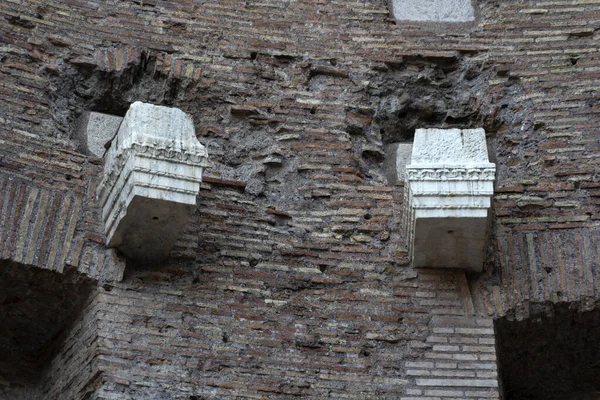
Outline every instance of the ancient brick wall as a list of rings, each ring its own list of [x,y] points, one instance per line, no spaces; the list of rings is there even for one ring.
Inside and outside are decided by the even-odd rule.
[[[595,308],[598,296],[597,182],[599,56],[597,45],[600,1],[475,2],[481,18],[473,29],[432,31],[419,24],[396,24],[383,1],[99,1],[0,2],[0,221],[0,258],[58,272],[70,266],[98,282],[98,294],[65,339],[63,350],[46,369],[38,388],[49,399],[69,392],[69,398],[135,399],[268,398],[302,397],[435,399],[499,398],[492,320],[503,315],[525,317],[538,306],[568,301],[585,310]],[[208,148],[210,163],[198,200],[198,208],[167,262],[151,269],[128,264],[111,249],[106,249],[94,194],[103,161],[79,154],[72,139],[77,117],[84,109],[121,115],[134,100],[179,107],[193,116],[199,140]],[[488,261],[482,274],[471,276],[459,271],[417,270],[410,267],[402,222],[403,183],[389,181],[383,164],[387,144],[410,139],[416,127],[443,127],[484,127],[498,172]]]

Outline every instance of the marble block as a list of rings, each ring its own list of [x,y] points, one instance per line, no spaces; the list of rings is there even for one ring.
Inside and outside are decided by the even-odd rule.
[[[101,206],[107,246],[116,247],[128,258],[143,263],[156,263],[168,256],[170,250],[182,231],[190,214],[195,208],[203,171],[207,164],[207,154],[203,145],[196,139],[192,117],[178,109],[136,102],[129,107],[117,134],[105,156],[104,176],[97,190],[97,196]]]
[[[78,150],[87,155],[102,158],[105,153],[107,144],[113,139],[123,119],[122,117],[95,112],[84,112],[78,120],[75,138],[78,144]]]
[[[453,22],[471,22],[475,20],[475,12],[471,0],[391,0],[391,5],[392,11],[396,20],[401,21],[430,22],[438,23]]]
[[[414,267],[460,268],[472,271],[482,271],[489,228],[489,216],[495,176],[495,164],[489,162],[484,129],[418,129],[415,134],[410,165],[406,165],[405,206],[405,218],[412,262]]]
[[[401,182],[404,183],[405,177],[405,166],[410,163],[410,159],[412,152],[412,143],[392,143],[385,146],[385,159],[383,163],[383,168],[389,184],[391,186],[395,185]]]

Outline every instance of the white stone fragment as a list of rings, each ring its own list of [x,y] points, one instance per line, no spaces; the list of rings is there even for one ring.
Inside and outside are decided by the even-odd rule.
[[[415,267],[461,268],[473,271],[481,271],[485,255],[485,247],[489,226],[489,213],[495,176],[495,164],[489,162],[484,129],[418,129],[415,134],[411,162],[406,168],[405,203],[406,224],[412,262]]]
[[[400,181],[404,181],[406,172],[406,165],[411,162],[412,151],[413,143],[399,143],[397,148],[396,155],[396,161],[397,179]]]
[[[404,182],[405,176],[405,166],[410,163],[410,161],[412,150],[412,143],[393,143],[385,146],[385,158],[383,166],[389,185],[392,186],[400,182]]]
[[[123,119],[122,117],[95,112],[84,112],[79,119],[75,137],[78,143],[78,150],[87,155],[90,155],[98,158],[102,158],[106,150],[105,145],[113,139]]]
[[[435,22],[470,22],[474,21],[475,17],[474,9],[471,0],[392,0],[392,11],[396,19],[400,21]]]
[[[105,227],[107,247],[117,247],[127,257],[143,263],[155,263],[166,257],[185,226],[189,215],[195,208],[203,171],[207,164],[207,154],[205,148],[196,140],[193,122],[190,116],[178,109],[135,102],[130,107],[105,157],[104,176],[98,188],[97,195],[102,207],[103,222]]]

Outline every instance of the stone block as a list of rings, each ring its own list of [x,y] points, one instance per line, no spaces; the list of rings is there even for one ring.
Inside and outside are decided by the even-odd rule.
[[[196,140],[192,118],[178,109],[136,102],[131,105],[105,158],[104,176],[97,193],[101,206],[107,246],[116,247],[128,258],[143,263],[155,263],[165,258],[182,231],[190,214],[195,208],[203,171],[207,164],[207,154],[205,148]]]
[[[412,147],[413,147],[412,143],[399,143],[397,148],[396,155],[396,161],[397,179],[401,181],[405,181],[406,169],[406,165],[410,164],[412,153]]]
[[[406,166],[405,205],[405,214],[411,258],[414,267],[460,268],[475,271],[481,271],[483,264],[489,227],[489,216],[495,176],[495,165],[489,162],[484,129],[418,129],[415,134],[411,163]]]
[[[123,119],[122,117],[95,112],[84,112],[81,116],[78,122],[75,137],[78,143],[78,150],[87,155],[102,158],[106,150],[106,144],[111,141],[117,132]]]
[[[389,185],[394,185],[399,182],[404,182],[405,178],[405,167],[410,161],[412,150],[412,143],[393,143],[385,147],[385,154],[384,169]]]
[[[456,23],[473,22],[475,19],[475,12],[471,0],[391,0],[391,6],[393,14],[396,20],[401,21],[432,22],[452,22]]]

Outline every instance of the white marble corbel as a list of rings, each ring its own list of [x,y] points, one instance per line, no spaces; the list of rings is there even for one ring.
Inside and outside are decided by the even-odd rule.
[[[495,176],[495,164],[489,162],[484,129],[418,129],[415,134],[410,164],[406,166],[405,201],[405,221],[407,229],[411,259],[414,267],[458,268],[477,272],[482,270],[485,256],[485,248],[489,230],[489,216]]]
[[[203,171],[207,164],[207,152],[195,136],[194,126],[191,116],[178,109],[136,102],[130,106],[110,147],[105,156],[104,176],[97,190],[97,196],[102,208],[102,216],[105,229],[107,246],[116,247],[127,257],[142,263],[155,263],[165,258],[181,233],[191,212],[195,209]]]

